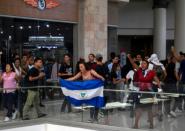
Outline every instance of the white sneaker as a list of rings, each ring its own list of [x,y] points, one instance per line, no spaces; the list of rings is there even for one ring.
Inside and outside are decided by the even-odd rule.
[[[10,121],[10,118],[9,117],[5,117],[4,122],[6,122]]]
[[[176,109],[177,114],[178,113],[182,113],[183,111],[179,109]]]
[[[169,118],[171,118],[171,115],[169,114],[166,116]]]
[[[12,114],[12,120],[15,120],[18,112],[17,110],[13,113]]]
[[[176,113],[173,111],[171,111],[170,114],[171,115],[174,117],[176,117]]]

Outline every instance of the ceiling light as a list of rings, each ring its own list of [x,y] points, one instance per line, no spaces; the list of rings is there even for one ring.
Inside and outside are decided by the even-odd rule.
[[[19,29],[22,30],[23,28],[23,26],[20,26]]]
[[[48,28],[51,26],[48,24],[45,26]]]

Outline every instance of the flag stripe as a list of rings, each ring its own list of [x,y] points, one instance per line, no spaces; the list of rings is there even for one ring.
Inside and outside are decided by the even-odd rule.
[[[85,100],[77,100],[73,98],[69,97],[71,96],[66,96],[66,97],[69,101],[71,103],[75,106],[81,106],[83,104],[91,105],[98,108],[103,107],[105,106],[104,97],[95,97],[91,99]]]
[[[98,88],[104,86],[104,82],[101,80],[97,79],[93,80],[80,81],[76,81],[72,82],[74,81],[69,81],[61,79],[60,83],[62,87],[64,87],[70,90],[80,90],[78,89],[83,90],[85,90]]]
[[[65,96],[69,96],[78,100],[91,99],[94,97],[99,97],[97,96],[103,97],[103,86],[95,89],[89,90],[74,90],[76,91],[72,90],[68,90],[67,88],[63,87],[62,88],[63,93]]]

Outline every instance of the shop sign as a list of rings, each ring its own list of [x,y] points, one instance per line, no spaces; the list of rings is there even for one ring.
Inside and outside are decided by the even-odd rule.
[[[59,2],[58,2],[55,0],[24,0],[25,3],[31,6],[40,9],[38,10],[42,10],[54,8],[60,5]]]

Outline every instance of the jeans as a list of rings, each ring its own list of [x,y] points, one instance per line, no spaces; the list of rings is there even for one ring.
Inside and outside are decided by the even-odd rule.
[[[64,112],[67,105],[68,109],[68,112],[71,112],[72,108],[71,110],[71,105],[68,101],[66,97],[65,97],[61,108],[61,112]]]
[[[5,93],[3,94],[4,98],[4,106],[8,111],[6,116],[8,117],[12,117],[12,113],[14,112],[15,100],[16,96],[15,98],[15,93],[13,92],[9,93]]]
[[[165,110],[168,115],[170,112],[171,111],[175,111],[178,105],[179,98],[177,97],[178,98],[174,97],[170,97],[170,100],[165,102]],[[176,83],[166,83],[164,88],[164,92],[167,93],[177,93],[177,88]]]
[[[94,108],[90,108],[90,117],[92,120],[96,120],[97,122],[98,118],[99,108],[92,107]]]

